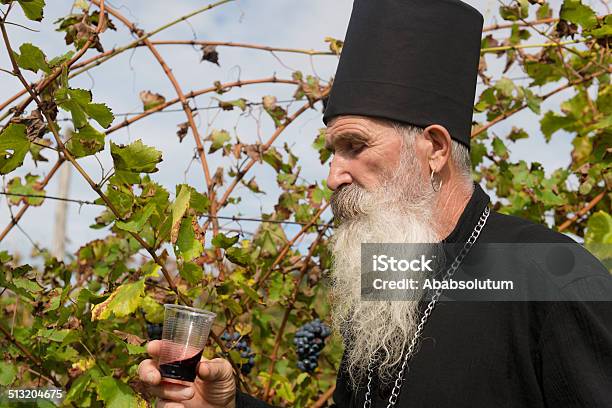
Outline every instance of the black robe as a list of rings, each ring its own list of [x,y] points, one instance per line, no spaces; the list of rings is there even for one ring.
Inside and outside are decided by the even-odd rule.
[[[576,301],[482,302],[439,301],[433,311],[423,331],[418,350],[410,360],[396,407],[423,408],[478,408],[555,407],[612,408],[612,277],[602,264],[585,250],[586,257],[574,266],[574,278],[561,289],[575,296]],[[523,219],[492,211],[478,239],[478,243],[574,243],[569,237]],[[444,242],[464,242],[471,233],[489,199],[488,195],[477,185],[455,228]],[[356,392],[350,388],[345,371],[340,368],[333,397],[336,408],[363,407],[365,394],[363,386]],[[372,407],[386,407],[392,384],[386,389],[373,378]],[[236,408],[262,408],[271,406],[238,391]],[[580,300],[585,286],[598,291],[606,301]]]

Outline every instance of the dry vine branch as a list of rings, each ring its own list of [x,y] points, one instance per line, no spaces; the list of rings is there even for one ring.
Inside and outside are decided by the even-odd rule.
[[[85,63],[94,62],[94,66],[86,67],[73,73],[68,78],[72,78],[92,68],[125,51],[133,48],[139,44],[145,39],[169,28],[189,18],[225,3],[234,0],[223,0],[204,7],[182,16],[138,38],[125,46],[114,49],[109,53],[105,52],[97,55],[85,61]],[[49,76],[44,78],[35,85],[37,94],[41,92],[62,72],[62,65],[55,70]],[[87,50],[92,43],[86,43],[87,48],[83,47],[71,60],[66,63],[66,68],[76,68],[83,66],[83,63],[75,64]],[[27,90],[22,90],[0,105],[0,111],[4,110],[5,108],[20,97],[26,94]],[[27,106],[33,101],[30,97],[16,109],[17,114],[24,111]],[[0,116],[0,121],[4,119],[10,112]]]
[[[603,191],[597,195],[571,218],[566,220],[559,226],[558,231],[561,232],[568,228],[570,226],[582,216],[592,209],[596,205],[605,197],[606,191]]]
[[[246,85],[268,83],[299,84],[299,81],[291,79],[279,79],[275,77],[266,78],[251,80],[243,80],[224,83],[219,86],[210,87],[184,94],[186,98],[194,98],[207,93],[216,92],[219,88],[224,89],[235,87],[241,87]],[[180,102],[179,98],[175,98],[154,107],[142,113],[125,120],[106,130],[107,135],[113,132],[129,125],[143,118],[152,114],[163,110],[168,107]]]
[[[511,28],[516,25],[517,26],[532,26],[536,25],[554,23],[560,19],[554,18],[545,18],[543,19],[539,19],[531,21],[516,22],[500,24],[495,24],[483,27],[483,32],[487,32],[502,29]]]
[[[325,391],[315,403],[312,407],[313,408],[319,408],[323,407],[326,402],[331,398],[336,388],[336,384],[333,384],[333,385],[329,387],[329,389]]]

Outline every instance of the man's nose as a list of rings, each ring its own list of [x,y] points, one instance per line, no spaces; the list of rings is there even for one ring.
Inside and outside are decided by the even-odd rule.
[[[353,181],[352,177],[348,169],[347,162],[338,155],[334,155],[330,164],[330,168],[327,180],[327,185],[331,190],[335,190],[344,184],[351,184]]]

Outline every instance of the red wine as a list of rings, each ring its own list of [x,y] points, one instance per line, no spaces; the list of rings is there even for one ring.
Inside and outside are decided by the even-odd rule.
[[[187,359],[168,362],[160,365],[160,370],[162,377],[174,379],[183,381],[192,382],[195,380],[197,372],[197,366],[201,359],[203,351],[202,349],[199,353]]]

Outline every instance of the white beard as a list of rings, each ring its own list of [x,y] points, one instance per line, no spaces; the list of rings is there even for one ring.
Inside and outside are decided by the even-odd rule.
[[[402,353],[415,332],[419,321],[418,301],[361,301],[361,243],[427,243],[438,242],[432,211],[435,194],[429,182],[421,182],[419,164],[416,160],[412,146],[402,148],[402,155],[396,174],[384,178],[389,181],[375,191],[369,192],[354,184],[343,187],[334,192],[331,202],[334,215],[343,222],[335,231],[331,243],[333,256],[332,279],[332,322],[335,329],[343,335],[347,346],[345,366],[354,389],[364,380],[369,362],[382,383],[388,384],[394,377],[402,361]],[[423,294],[417,294],[417,300]]]

